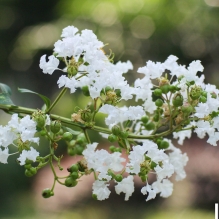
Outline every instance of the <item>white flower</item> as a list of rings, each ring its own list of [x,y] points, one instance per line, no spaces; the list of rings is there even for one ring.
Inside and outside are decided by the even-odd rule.
[[[178,143],[178,144],[182,145],[185,138],[188,137],[186,138],[191,138],[192,130],[182,130],[184,131],[174,132],[173,131],[173,136],[175,139],[179,138]],[[187,128],[186,126],[185,129]]]
[[[169,197],[172,193],[173,189],[173,185],[168,179],[164,179],[162,182],[158,181],[154,182],[152,185],[153,190],[157,191],[155,192],[157,193],[161,193],[160,196],[165,198]]]
[[[154,169],[156,172],[158,180],[160,181],[166,177],[168,177],[172,176],[172,175],[174,172],[174,168],[172,164],[165,162],[164,161],[161,168],[158,164]]]
[[[27,151],[28,150],[23,150],[21,154],[20,153],[20,157],[16,160],[20,161],[20,165],[24,165],[26,160],[26,159],[31,160],[34,162],[35,162],[37,157],[39,156],[39,152],[37,151],[32,147],[31,148],[31,149]]]
[[[156,197],[156,191],[152,189],[151,184],[150,186],[147,182],[147,185],[143,187],[142,186],[141,193],[144,195],[148,194],[146,201],[153,199]]]
[[[74,37],[77,32],[78,32],[78,28],[77,28],[73,26],[69,26],[65,28],[64,28],[62,32],[61,37]]]
[[[110,185],[105,183],[107,182],[96,180],[93,184],[93,194],[97,195],[97,199],[101,201],[107,199],[109,196],[111,192],[108,188],[107,186]]]
[[[105,120],[106,125],[108,125],[111,127],[119,123],[123,123],[125,121],[130,120],[134,121],[141,118],[141,117],[145,115],[145,113],[142,106],[130,106],[129,108],[125,107],[118,108],[111,105],[106,104],[100,108],[99,112],[105,113],[109,115],[108,116]]]
[[[51,75],[57,68],[58,70],[59,61],[56,57],[52,55],[48,57],[49,61],[47,63],[46,60],[46,55],[43,55],[40,59],[40,66],[39,64],[40,68],[44,71],[42,72],[46,74],[47,73]]]
[[[122,178],[124,179],[120,182],[118,182],[118,183],[115,187],[116,193],[119,194],[122,192],[125,193],[125,201],[129,200],[129,198],[132,194],[134,191],[134,187],[133,176],[130,175],[126,178]]]
[[[9,151],[8,147],[7,149],[6,147],[3,151],[0,147],[0,162],[6,164],[7,162],[8,156],[11,154],[8,153]]]

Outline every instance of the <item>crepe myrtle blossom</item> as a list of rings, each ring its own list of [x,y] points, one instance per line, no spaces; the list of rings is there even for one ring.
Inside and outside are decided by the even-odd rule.
[[[12,115],[7,125],[0,125],[0,162],[6,164],[10,155],[10,147],[16,148],[17,162],[25,168],[25,175],[29,177],[35,175],[39,169],[49,164],[54,176],[54,182],[51,188],[43,190],[42,196],[47,199],[55,194],[54,185],[59,183],[68,187],[76,187],[84,175],[93,174],[94,178],[93,188],[93,198],[100,200],[108,199],[111,193],[109,185],[115,184],[116,194],[125,193],[125,200],[129,200],[134,191],[134,178],[139,178],[144,184],[141,190],[142,194],[147,196],[146,201],[154,199],[158,194],[162,197],[169,197],[173,190],[173,184],[170,179],[181,180],[186,177],[185,167],[188,161],[187,153],[182,153],[180,147],[175,147],[170,139],[165,138],[172,135],[181,146],[186,138],[190,139],[194,131],[200,139],[208,136],[207,143],[216,146],[219,139],[219,91],[215,85],[205,84],[203,75],[199,76],[198,72],[203,72],[204,68],[199,60],[194,60],[187,66],[180,64],[177,57],[172,55],[162,62],[146,61],[145,66],[139,67],[137,71],[136,79],[130,83],[124,75],[134,68],[130,61],[114,63],[114,54],[105,49],[105,44],[99,40],[92,30],[86,30],[79,31],[75,26],[69,26],[63,29],[60,39],[54,43],[53,54],[49,56],[43,55],[40,59],[39,66],[44,74],[52,75],[57,69],[61,73],[57,82],[58,88],[63,88],[53,102],[43,95],[38,94],[45,103],[43,107],[39,106],[37,110],[11,105],[7,101],[10,95],[10,89],[1,83],[0,87],[1,91],[0,108]],[[89,100],[86,106],[82,107],[77,106],[72,108],[72,114],[68,118],[50,113],[63,96],[67,89],[72,96],[79,89]],[[78,156],[78,161],[67,168],[69,175],[60,177],[56,170],[55,165],[63,170],[61,163],[62,156],[56,155],[58,147],[61,147],[60,141],[64,141],[67,145],[67,153],[71,156]],[[48,140],[48,154],[43,156],[33,146],[39,144],[39,136]],[[90,130],[95,131],[111,144],[102,144],[89,140]],[[151,182],[151,175],[155,176]]]

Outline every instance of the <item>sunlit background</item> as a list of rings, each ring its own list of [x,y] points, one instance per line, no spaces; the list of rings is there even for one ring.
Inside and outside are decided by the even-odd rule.
[[[51,76],[43,74],[39,67],[39,60],[42,54],[52,54],[53,44],[59,39],[62,29],[69,25],[75,25],[79,30],[90,29],[106,44],[105,51],[110,54],[110,48],[115,54],[115,62],[130,60],[134,65],[134,71],[130,73],[129,81],[134,80],[137,67],[144,66],[147,60],[163,62],[171,53],[179,58],[179,64],[187,65],[194,60],[200,60],[205,68],[204,72],[207,83],[213,83],[219,86],[219,0],[114,0],[4,0],[0,0],[0,82],[7,84],[12,88],[12,97],[14,104],[30,107],[40,108],[42,103],[38,98],[29,94],[21,94],[17,92],[18,87],[30,89],[52,98],[57,94],[58,88],[56,83],[60,73],[56,72]],[[89,219],[114,219],[121,218],[155,219],[177,218],[206,219],[214,217],[214,203],[219,201],[219,148],[207,145],[205,140],[197,140],[195,135],[190,141],[186,141],[182,149],[188,153],[190,160],[187,166],[188,177],[183,181],[174,183],[174,192],[171,198],[167,199],[158,198],[149,202],[145,202],[145,197],[140,193],[141,183],[136,181],[136,191],[128,202],[123,201],[124,195],[117,196],[113,191],[109,200],[102,202],[92,200],[91,195],[92,178],[85,177],[76,188],[70,188],[56,187],[55,196],[46,200],[41,197],[41,190],[52,185],[52,175],[46,168],[39,172],[38,176],[29,179],[24,176],[24,169],[17,165],[13,157],[9,157],[9,164],[0,164],[0,218],[43,218],[54,219],[58,218]],[[80,96],[73,100],[70,95],[66,95],[54,112],[68,116],[72,113],[72,109],[78,105],[83,106],[87,102]],[[64,159],[62,166],[66,167],[75,161],[72,159]],[[1,124],[6,123],[9,117],[1,112]],[[93,136],[94,141],[99,136]]]

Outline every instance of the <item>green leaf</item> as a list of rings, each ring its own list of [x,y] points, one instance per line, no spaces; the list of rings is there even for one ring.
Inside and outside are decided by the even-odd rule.
[[[13,105],[13,103],[8,94],[4,93],[0,93],[0,104],[5,105]]]
[[[70,128],[66,127],[64,128],[69,132],[74,135],[78,135],[82,133],[80,131],[76,131]]]
[[[36,92],[26,89],[22,88],[18,88],[18,91],[22,93],[30,93],[38,95],[44,102],[46,106],[47,109],[50,107],[51,103],[50,99],[47,97]]]
[[[9,86],[5,84],[1,83],[0,84],[0,104],[7,105],[13,105],[13,103],[10,97],[11,95],[11,90]]]

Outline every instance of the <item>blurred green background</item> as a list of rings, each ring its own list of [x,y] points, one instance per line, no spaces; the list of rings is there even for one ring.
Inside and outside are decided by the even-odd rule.
[[[219,1],[214,0],[118,0],[5,0],[0,0],[0,82],[7,84],[12,88],[12,98],[15,104],[31,107],[40,108],[42,103],[37,97],[27,94],[21,94],[17,93],[17,87],[30,89],[53,98],[58,91],[56,82],[61,73],[55,72],[52,76],[43,74],[39,68],[39,59],[44,54],[52,54],[53,44],[59,39],[62,29],[69,25],[75,25],[79,30],[86,29],[92,29],[100,40],[107,44],[105,51],[112,49],[115,54],[115,61],[122,61],[131,60],[135,68],[128,80],[132,80],[138,67],[144,66],[147,60],[163,62],[171,53],[179,58],[179,64],[187,65],[194,60],[200,60],[205,68],[204,72],[207,83],[219,84]],[[9,165],[0,164],[0,218],[72,218],[77,219],[90,218],[103,219],[124,217],[129,218],[184,218],[213,218],[214,212],[214,203],[219,201],[219,170],[215,167],[213,173],[208,174],[210,170],[199,166],[193,168],[197,162],[211,169],[211,165],[219,165],[215,156],[215,164],[210,163],[212,154],[216,156],[218,149],[206,146],[204,141],[194,139],[193,143],[184,148],[190,150],[189,146],[196,147],[203,145],[207,147],[207,152],[201,147],[206,153],[210,151],[209,156],[199,158],[206,160],[192,161],[188,165],[188,179],[183,183],[179,183],[172,199],[167,200],[156,198],[158,199],[146,203],[139,187],[129,202],[123,202],[123,196],[112,194],[109,200],[102,202],[96,202],[91,200],[89,195],[78,202],[71,203],[70,198],[68,205],[61,205],[62,201],[60,197],[52,197],[56,200],[57,208],[44,207],[53,201],[41,199],[40,193],[34,193],[35,189],[34,184],[42,182],[38,178],[26,179],[23,168],[18,166],[13,158],[9,158]],[[67,95],[64,104],[69,103],[64,109],[62,103],[57,109],[61,114],[69,115],[69,107],[84,103],[80,96],[73,102],[73,98]],[[6,123],[8,117],[2,111],[0,115],[2,123]],[[198,155],[191,151],[190,155],[194,156]]]

